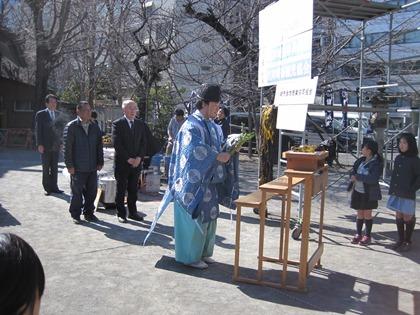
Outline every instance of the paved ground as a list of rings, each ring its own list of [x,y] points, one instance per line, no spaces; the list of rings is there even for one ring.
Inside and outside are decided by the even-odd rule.
[[[65,176],[59,175],[59,186],[66,191],[66,195],[44,197],[41,185],[41,167],[37,152],[0,148],[0,232],[15,232],[28,241],[37,250],[45,269],[47,282],[42,304],[42,314],[257,314],[420,314],[420,233],[415,232],[413,251],[403,254],[394,252],[389,247],[396,235],[393,217],[381,201],[379,210],[375,213],[374,242],[370,247],[362,247],[348,243],[354,232],[353,211],[347,206],[346,179],[342,177],[344,170],[331,170],[329,188],[327,193],[324,241],[323,269],[313,272],[308,281],[309,293],[299,293],[232,282],[235,227],[228,210],[224,209],[218,223],[217,243],[214,258],[219,262],[204,271],[191,270],[177,263],[173,260],[174,252],[172,207],[165,213],[148,245],[140,246],[159,202],[156,198],[144,196],[137,206],[148,215],[144,223],[118,224],[113,210],[100,210],[97,214],[101,222],[77,226],[72,223],[68,212],[69,186]],[[250,209],[245,209],[241,260],[246,272],[256,267],[258,220]],[[276,255],[278,241],[278,201],[271,201],[269,205],[270,216],[267,223],[266,255]],[[256,162],[243,158],[241,165],[241,184],[243,192],[256,189]],[[278,277],[279,265],[266,264],[265,269],[270,277]],[[320,201],[315,199],[312,239],[316,238],[316,216]],[[300,243],[291,239],[293,258]]]

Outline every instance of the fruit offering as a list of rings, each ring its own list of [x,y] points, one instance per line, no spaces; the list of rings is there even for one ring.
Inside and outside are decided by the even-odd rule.
[[[293,152],[297,152],[314,153],[316,150],[317,146],[315,145],[302,145],[300,146],[294,146],[291,148]]]

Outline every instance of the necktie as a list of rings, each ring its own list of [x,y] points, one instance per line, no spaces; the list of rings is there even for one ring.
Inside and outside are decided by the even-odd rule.
[[[134,122],[130,120],[129,123],[130,121],[130,129],[133,129],[133,126]]]
[[[56,119],[55,118],[55,112],[54,111],[50,111],[50,115],[52,120]]]

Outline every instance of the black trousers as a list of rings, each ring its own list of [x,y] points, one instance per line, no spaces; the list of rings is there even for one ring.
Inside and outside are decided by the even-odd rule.
[[[137,209],[136,205],[138,189],[138,183],[141,169],[140,167],[134,168],[127,166],[121,166],[115,165],[115,177],[117,184],[116,200],[115,200],[117,211],[117,215],[120,217],[125,218],[127,215],[124,205],[124,198],[127,190],[127,203],[129,215],[137,213]]]
[[[89,214],[93,214],[94,210],[94,202],[96,197],[97,191],[97,170],[90,172],[78,172],[76,171],[74,175],[71,175],[71,187],[72,195],[69,210],[73,218],[77,218],[82,214],[82,209],[84,215]]]
[[[42,163],[42,168],[43,172],[42,183],[43,187],[46,192],[49,192],[58,190],[57,181],[58,166],[58,162],[59,152],[57,151],[46,151],[41,155]]]

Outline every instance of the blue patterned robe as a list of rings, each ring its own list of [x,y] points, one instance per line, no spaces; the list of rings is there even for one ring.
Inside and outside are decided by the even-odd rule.
[[[229,163],[225,164],[219,163],[216,158],[222,150],[222,136],[220,128],[213,121],[204,119],[201,112],[197,111],[189,117],[179,131],[171,156],[168,183],[168,188],[163,198],[154,221],[144,241],[144,244],[153,230],[157,221],[171,201],[177,201],[185,211],[189,213],[192,219],[199,219],[198,225],[217,219],[219,212],[219,203],[234,209],[234,200],[239,196],[238,173],[238,154],[234,155]]]

